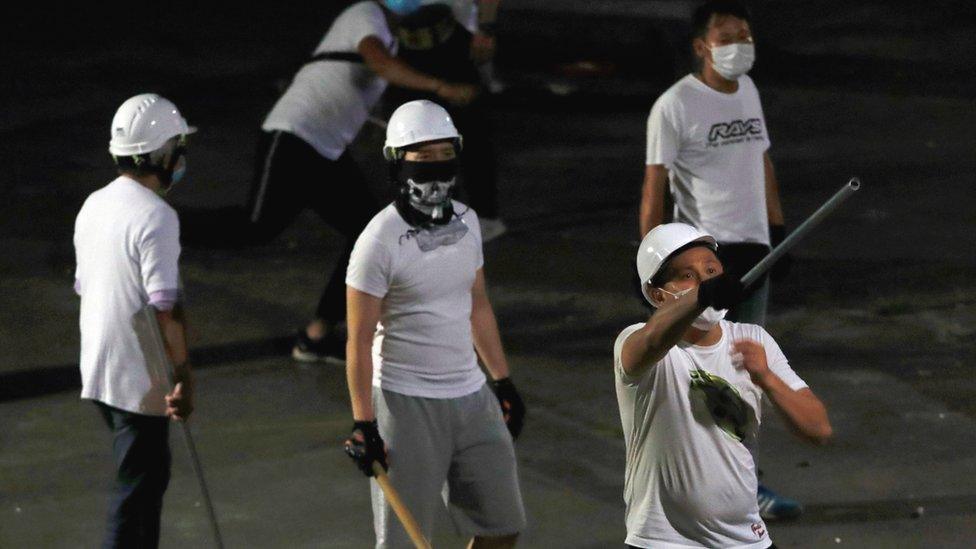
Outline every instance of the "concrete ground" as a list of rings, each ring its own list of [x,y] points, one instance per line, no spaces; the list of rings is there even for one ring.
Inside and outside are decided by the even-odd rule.
[[[817,449],[793,440],[777,417],[767,417],[759,457],[768,485],[805,503],[806,513],[798,521],[768,525],[780,547],[973,547],[976,542],[976,389],[973,379],[976,270],[972,244],[976,134],[971,50],[961,46],[976,24],[955,2],[937,2],[923,14],[908,3],[867,3],[840,13],[821,2],[765,3],[755,6],[770,52],[757,70],[789,225],[795,226],[853,174],[862,177],[864,189],[800,247],[791,279],[774,288],[769,328],[798,372],[826,402],[837,434],[833,445]],[[261,95],[276,60],[315,41],[316,27],[294,12],[269,15],[261,38],[275,43],[277,26],[290,23],[309,36],[257,48],[240,14],[208,35],[203,13],[170,36],[108,48],[106,33],[57,42],[9,42],[3,61],[24,64],[21,55],[44,53],[31,66],[32,81],[14,80],[0,89],[4,103],[0,236],[0,547],[96,546],[102,532],[111,468],[110,438],[92,404],[77,400],[77,300],[72,292],[72,218],[86,195],[113,177],[105,149],[108,119],[122,98],[151,88],[172,96],[201,131],[194,139],[187,181],[171,195],[180,208],[236,204],[247,191],[257,125],[273,97]],[[486,273],[515,377],[531,414],[517,450],[530,525],[522,538],[523,547],[618,547],[623,541],[623,445],[612,384],[611,345],[619,330],[647,314],[629,287],[646,113],[659,86],[654,79],[567,77],[540,60],[506,74],[516,88],[499,97],[496,118],[502,212],[513,230],[486,246]],[[344,375],[337,367],[296,365],[287,358],[289,334],[308,319],[338,249],[339,237],[308,213],[272,245],[242,250],[185,249],[182,264],[193,328],[191,338],[198,375],[198,409],[191,423],[228,547],[364,547],[373,543],[367,484],[339,448],[351,425]],[[210,535],[180,433],[173,431],[174,472],[163,516],[163,547],[207,547]],[[381,193],[378,129],[367,127],[354,148]],[[670,29],[689,4],[657,2],[639,21]],[[531,28],[549,14],[539,2],[527,2],[510,28]],[[433,544],[453,548],[464,542],[441,520]],[[570,13],[590,13],[582,2],[565,2]],[[598,21],[609,26],[622,14],[609,10]],[[628,2],[613,2],[626,16]],[[824,13],[814,20],[793,15]],[[83,47],[88,56],[66,55]]]

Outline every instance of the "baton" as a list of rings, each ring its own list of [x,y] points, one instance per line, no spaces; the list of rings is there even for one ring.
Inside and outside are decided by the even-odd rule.
[[[383,492],[398,518],[403,525],[415,547],[418,549],[430,549],[433,548],[423,534],[418,524],[400,497],[398,493],[392,485],[386,472],[378,462],[374,461],[372,464],[372,471]]]
[[[796,229],[791,233],[762,260],[743,276],[741,282],[744,287],[748,287],[756,281],[778,260],[792,248],[824,219],[835,210],[856,191],[860,188],[862,182],[856,177],[852,177],[848,182]]]
[[[174,375],[171,363],[167,355],[156,315],[156,310],[152,305],[147,305],[138,311],[133,318],[133,326],[144,352],[148,366],[159,376],[161,369],[171,391],[174,386]],[[190,458],[201,492],[213,534],[215,544],[218,549],[223,549],[224,547],[216,515],[204,476],[203,471],[189,427],[185,421],[179,421]]]

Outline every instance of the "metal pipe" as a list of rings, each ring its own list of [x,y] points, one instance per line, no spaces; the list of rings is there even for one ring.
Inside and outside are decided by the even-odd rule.
[[[857,177],[853,177],[826,202],[789,235],[761,261],[740,279],[743,286],[747,287],[754,283],[784,255],[791,249],[804,237],[855,192],[860,188],[861,182]]]

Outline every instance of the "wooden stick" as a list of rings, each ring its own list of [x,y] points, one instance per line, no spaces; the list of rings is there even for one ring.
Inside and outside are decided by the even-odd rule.
[[[423,534],[418,524],[391,483],[387,474],[383,467],[376,460],[372,464],[372,470],[387,500],[407,532],[410,538],[417,549],[432,549],[431,545]]]

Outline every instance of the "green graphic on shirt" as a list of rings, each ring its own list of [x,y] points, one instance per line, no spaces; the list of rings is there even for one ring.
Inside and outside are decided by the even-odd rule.
[[[691,389],[703,395],[707,408],[718,427],[740,442],[745,439],[750,418],[751,406],[744,401],[735,387],[719,376],[699,369],[691,371]]]

